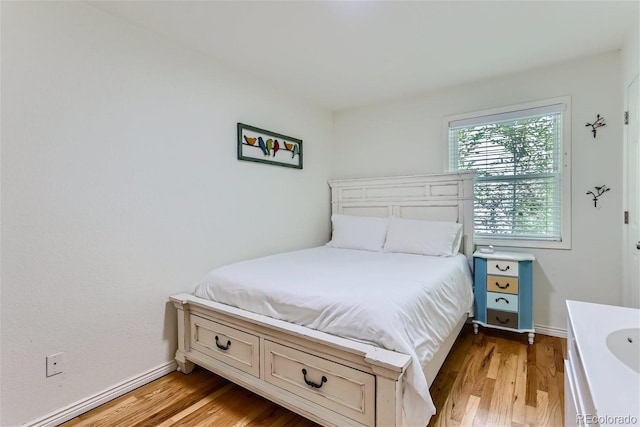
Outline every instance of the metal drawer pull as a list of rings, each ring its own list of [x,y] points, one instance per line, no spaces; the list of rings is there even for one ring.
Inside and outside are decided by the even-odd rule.
[[[327,380],[326,376],[322,376],[320,384],[317,384],[311,381],[307,380],[306,375],[307,375],[307,371],[303,367],[302,372],[305,383],[310,386],[314,388],[321,388],[323,384],[327,382]]]
[[[507,299],[503,297],[498,297],[500,298],[496,298],[495,301],[496,303],[500,301],[501,300],[505,301],[508,305],[509,304],[509,300],[507,300]]]
[[[501,286],[496,280],[496,286],[501,289],[506,289],[508,288],[510,284],[508,283],[505,284],[507,285]]]
[[[496,264],[496,268],[499,270],[505,272],[503,271],[508,271],[510,268],[509,264],[508,266],[507,264],[506,268],[502,268],[498,265],[500,264]]]
[[[224,351],[228,350],[231,344],[231,342],[232,341],[228,340],[226,346],[224,346],[219,343],[219,339],[217,335],[215,337],[216,346],[221,350],[225,350]]]
[[[495,316],[497,322],[499,322],[501,324],[505,325],[509,323],[510,322],[510,318],[508,318],[504,321],[502,320],[497,316]]]

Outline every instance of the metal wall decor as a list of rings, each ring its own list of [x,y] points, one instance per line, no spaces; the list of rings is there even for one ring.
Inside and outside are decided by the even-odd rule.
[[[302,140],[241,123],[237,123],[237,159],[244,160],[294,168],[303,169],[302,152]]]
[[[603,186],[598,186],[594,187],[596,193],[592,192],[594,191],[589,191],[585,194],[590,195],[592,195],[594,204],[594,207],[597,207],[598,198],[606,192],[610,190],[606,185],[601,185]]]
[[[591,131],[593,134],[594,139],[596,136],[597,129],[600,127],[606,126],[605,119],[606,118],[602,117],[598,114],[596,119],[597,120],[592,123],[586,123],[585,127],[591,127],[592,129]]]

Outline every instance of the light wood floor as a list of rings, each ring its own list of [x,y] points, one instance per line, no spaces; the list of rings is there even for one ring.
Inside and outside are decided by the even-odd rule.
[[[536,334],[534,345],[527,345],[527,335],[480,328],[479,335],[474,335],[471,327],[467,324],[461,333],[430,389],[437,411],[428,426],[564,426],[564,360],[566,356],[566,339]]]
[[[483,329],[475,336],[470,325],[466,325],[430,389],[438,412],[428,426],[563,426],[563,383],[564,379],[563,360],[566,356],[566,340],[537,334],[535,345],[527,345],[526,335]],[[198,426],[286,426],[313,427],[314,423],[241,388],[203,369],[198,368],[188,376],[177,372],[168,375],[65,423],[63,427],[80,426]]]

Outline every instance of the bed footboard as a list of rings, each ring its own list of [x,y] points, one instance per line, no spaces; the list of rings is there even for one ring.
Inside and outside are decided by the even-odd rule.
[[[190,373],[196,364],[224,377],[282,406],[323,425],[332,426],[402,426],[402,385],[404,374],[411,361],[410,356],[338,337],[185,294],[179,294],[170,298],[177,310],[178,346],[176,357],[180,371]]]

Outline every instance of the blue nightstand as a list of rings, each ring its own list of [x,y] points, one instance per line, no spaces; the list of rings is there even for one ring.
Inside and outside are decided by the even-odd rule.
[[[527,332],[529,344],[533,344],[534,336],[533,318],[532,314],[533,302],[532,290],[533,284],[533,264],[535,257],[528,253],[502,252],[487,253],[476,251],[474,255],[474,284],[475,310],[474,331],[477,335],[479,325],[487,327],[518,332]]]

